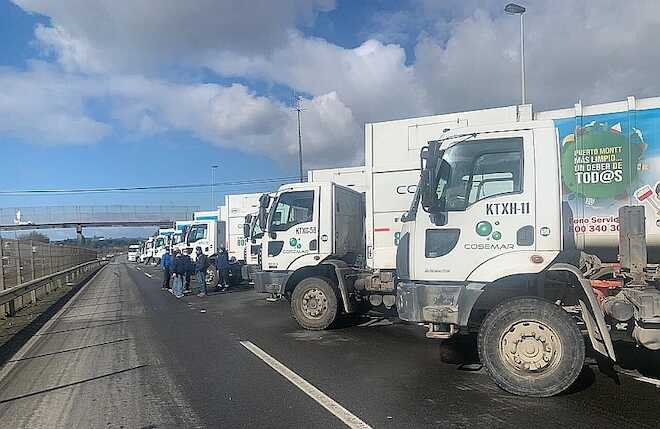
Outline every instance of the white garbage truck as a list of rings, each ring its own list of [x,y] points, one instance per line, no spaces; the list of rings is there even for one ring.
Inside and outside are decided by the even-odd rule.
[[[153,262],[158,266],[162,257],[165,253],[167,248],[171,246],[174,235],[177,231],[173,228],[159,228],[158,234],[155,236],[153,248]]]
[[[366,192],[367,180],[366,167],[363,166],[359,167],[348,167],[308,170],[308,182],[333,182],[352,189],[357,192],[363,193]],[[245,259],[250,275],[250,280],[254,278],[254,273],[260,266],[261,241],[263,236],[263,231],[260,226],[258,220],[258,212],[259,202],[257,201],[257,209],[245,216],[243,236],[246,241],[245,254]],[[271,194],[259,194],[265,204],[269,206],[273,199]],[[406,210],[404,205],[400,210]]]
[[[175,221],[174,233],[172,234],[171,241],[171,250],[173,251],[176,249],[180,251],[185,251],[187,246],[185,242],[187,230],[193,221],[185,220],[187,221]]]
[[[325,329],[341,314],[361,312],[365,303],[395,305],[400,319],[428,326],[428,338],[446,339],[463,332],[476,333],[480,359],[497,385],[514,394],[542,397],[561,393],[577,379],[585,359],[584,333],[595,351],[615,361],[614,339],[622,336],[649,350],[660,350],[660,292],[657,281],[660,258],[660,140],[660,98],[637,100],[630,96],[626,101],[536,113],[526,105],[371,124],[365,126],[365,155],[368,178],[365,204],[360,206],[361,194],[332,183],[306,183],[281,186],[269,211],[263,206],[259,215],[264,230],[261,271],[256,274],[255,290],[280,293],[290,301],[293,314],[300,325],[308,329]],[[400,198],[408,200],[408,210],[401,210]]]
[[[154,251],[153,253],[154,247],[154,237],[149,237],[143,244],[142,251],[139,258],[141,263],[150,263],[153,259]]]
[[[218,208],[219,210],[195,212],[193,221],[185,225],[186,229],[184,242],[176,246],[181,250],[192,250],[191,256],[195,261],[196,257],[194,249],[199,246],[205,254],[209,257],[211,264],[207,272],[207,281],[210,287],[215,287],[218,282],[216,259],[220,248],[226,248],[230,264],[229,275],[229,281],[233,284],[238,284],[249,279],[248,267],[245,258],[246,241],[244,237],[244,229],[245,219],[247,214],[258,210],[260,194],[243,194],[225,195],[225,205]]]
[[[259,207],[259,199],[262,193],[254,193],[250,194],[241,194],[225,195],[225,205],[222,207],[226,224],[226,247],[232,267],[231,272],[232,276],[231,280],[236,283],[249,280],[251,271],[253,267],[248,259],[251,257],[249,250],[248,240],[245,236],[245,229],[246,221],[252,220],[246,216],[257,212]]]
[[[194,212],[192,223],[186,225],[185,241],[177,247],[179,250],[189,252],[192,259],[196,261],[196,255],[195,248],[200,247],[203,253],[209,257],[210,264],[207,270],[207,285],[212,288],[217,286],[218,282],[218,274],[216,266],[216,260],[220,247],[225,247],[226,235],[225,223],[220,217],[220,209],[213,211]]]

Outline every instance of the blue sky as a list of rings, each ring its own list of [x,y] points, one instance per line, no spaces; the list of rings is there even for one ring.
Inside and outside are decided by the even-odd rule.
[[[216,182],[297,176],[297,129],[291,106],[293,90],[303,96],[303,140],[306,169],[363,164],[363,126],[366,122],[512,104],[519,100],[519,21],[501,12],[505,2],[478,0],[336,0],[199,0],[191,3],[177,0],[135,0],[129,8],[114,0],[0,0],[0,145],[3,155],[0,190],[50,189],[163,185],[210,182],[212,164],[219,164]],[[528,97],[536,110],[571,106],[579,99],[591,103],[660,94],[660,83],[656,78],[660,54],[654,42],[660,36],[656,20],[660,7],[653,2],[632,1],[624,8],[616,0],[603,0],[596,9],[590,1],[557,0],[550,5],[540,0],[521,1],[528,9],[526,43]],[[166,204],[210,206],[209,189],[187,191],[132,192],[50,196],[0,195],[0,208],[84,204]],[[215,194],[259,192],[271,189],[273,185],[218,187]],[[620,22],[636,23],[624,28]]]

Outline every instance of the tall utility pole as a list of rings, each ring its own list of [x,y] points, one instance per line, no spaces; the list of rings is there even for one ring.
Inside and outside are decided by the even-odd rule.
[[[212,165],[211,167],[212,171],[211,192],[211,209],[214,210],[216,209],[215,204],[214,187],[216,179],[215,172],[218,167],[218,165]]]
[[[293,109],[297,114],[298,138],[299,160],[299,167],[300,181],[301,183],[305,181],[303,175],[303,158],[302,151],[301,128],[301,112],[305,110],[301,108],[301,97],[297,96],[294,91],[295,103],[295,108]]]
[[[522,104],[526,104],[525,72],[524,47],[524,13],[526,12],[526,8],[514,3],[510,3],[505,6],[504,10],[507,14],[520,16],[520,38],[521,60],[521,82],[522,100]]]

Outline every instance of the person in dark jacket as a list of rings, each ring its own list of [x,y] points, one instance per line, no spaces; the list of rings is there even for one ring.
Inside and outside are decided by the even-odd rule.
[[[217,259],[217,263],[218,273],[219,280],[218,287],[221,287],[221,290],[227,290],[229,287],[229,264],[228,253],[224,246],[221,246]]]
[[[164,254],[161,258],[160,264],[163,271],[162,290],[169,290],[170,288],[171,271],[172,257],[169,247],[167,247]]]
[[[173,280],[173,284],[172,293],[178,298],[183,297],[183,284],[185,277],[186,269],[184,260],[179,250],[175,249],[171,268],[172,272]]]
[[[182,256],[186,270],[185,276],[184,293],[191,293],[190,285],[191,281],[191,276],[194,271],[194,266],[192,260],[190,256],[192,249],[188,248],[182,255]]]
[[[208,257],[202,252],[202,248],[198,246],[196,249],[196,254],[195,269],[196,281],[198,286],[199,292],[197,296],[202,297],[206,296],[207,292],[206,281],[206,272],[209,266]]]

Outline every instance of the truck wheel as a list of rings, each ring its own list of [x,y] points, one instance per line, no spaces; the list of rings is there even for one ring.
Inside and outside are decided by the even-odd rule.
[[[585,349],[584,340],[574,320],[560,307],[547,301],[534,297],[524,297],[510,300],[500,304],[490,311],[481,326],[478,337],[478,347],[479,357],[493,379],[501,388],[516,395],[536,397],[547,397],[555,395],[567,389],[578,377],[582,369],[585,357]]]
[[[206,272],[206,278],[207,288],[210,289],[216,288],[219,282],[219,278],[217,269],[215,265],[214,264],[210,264],[207,269]]]
[[[303,280],[296,286],[293,292],[291,300],[291,307],[293,316],[302,327],[309,330],[322,330],[327,328],[335,321],[337,314],[337,295],[329,280],[321,277],[311,277]]]

